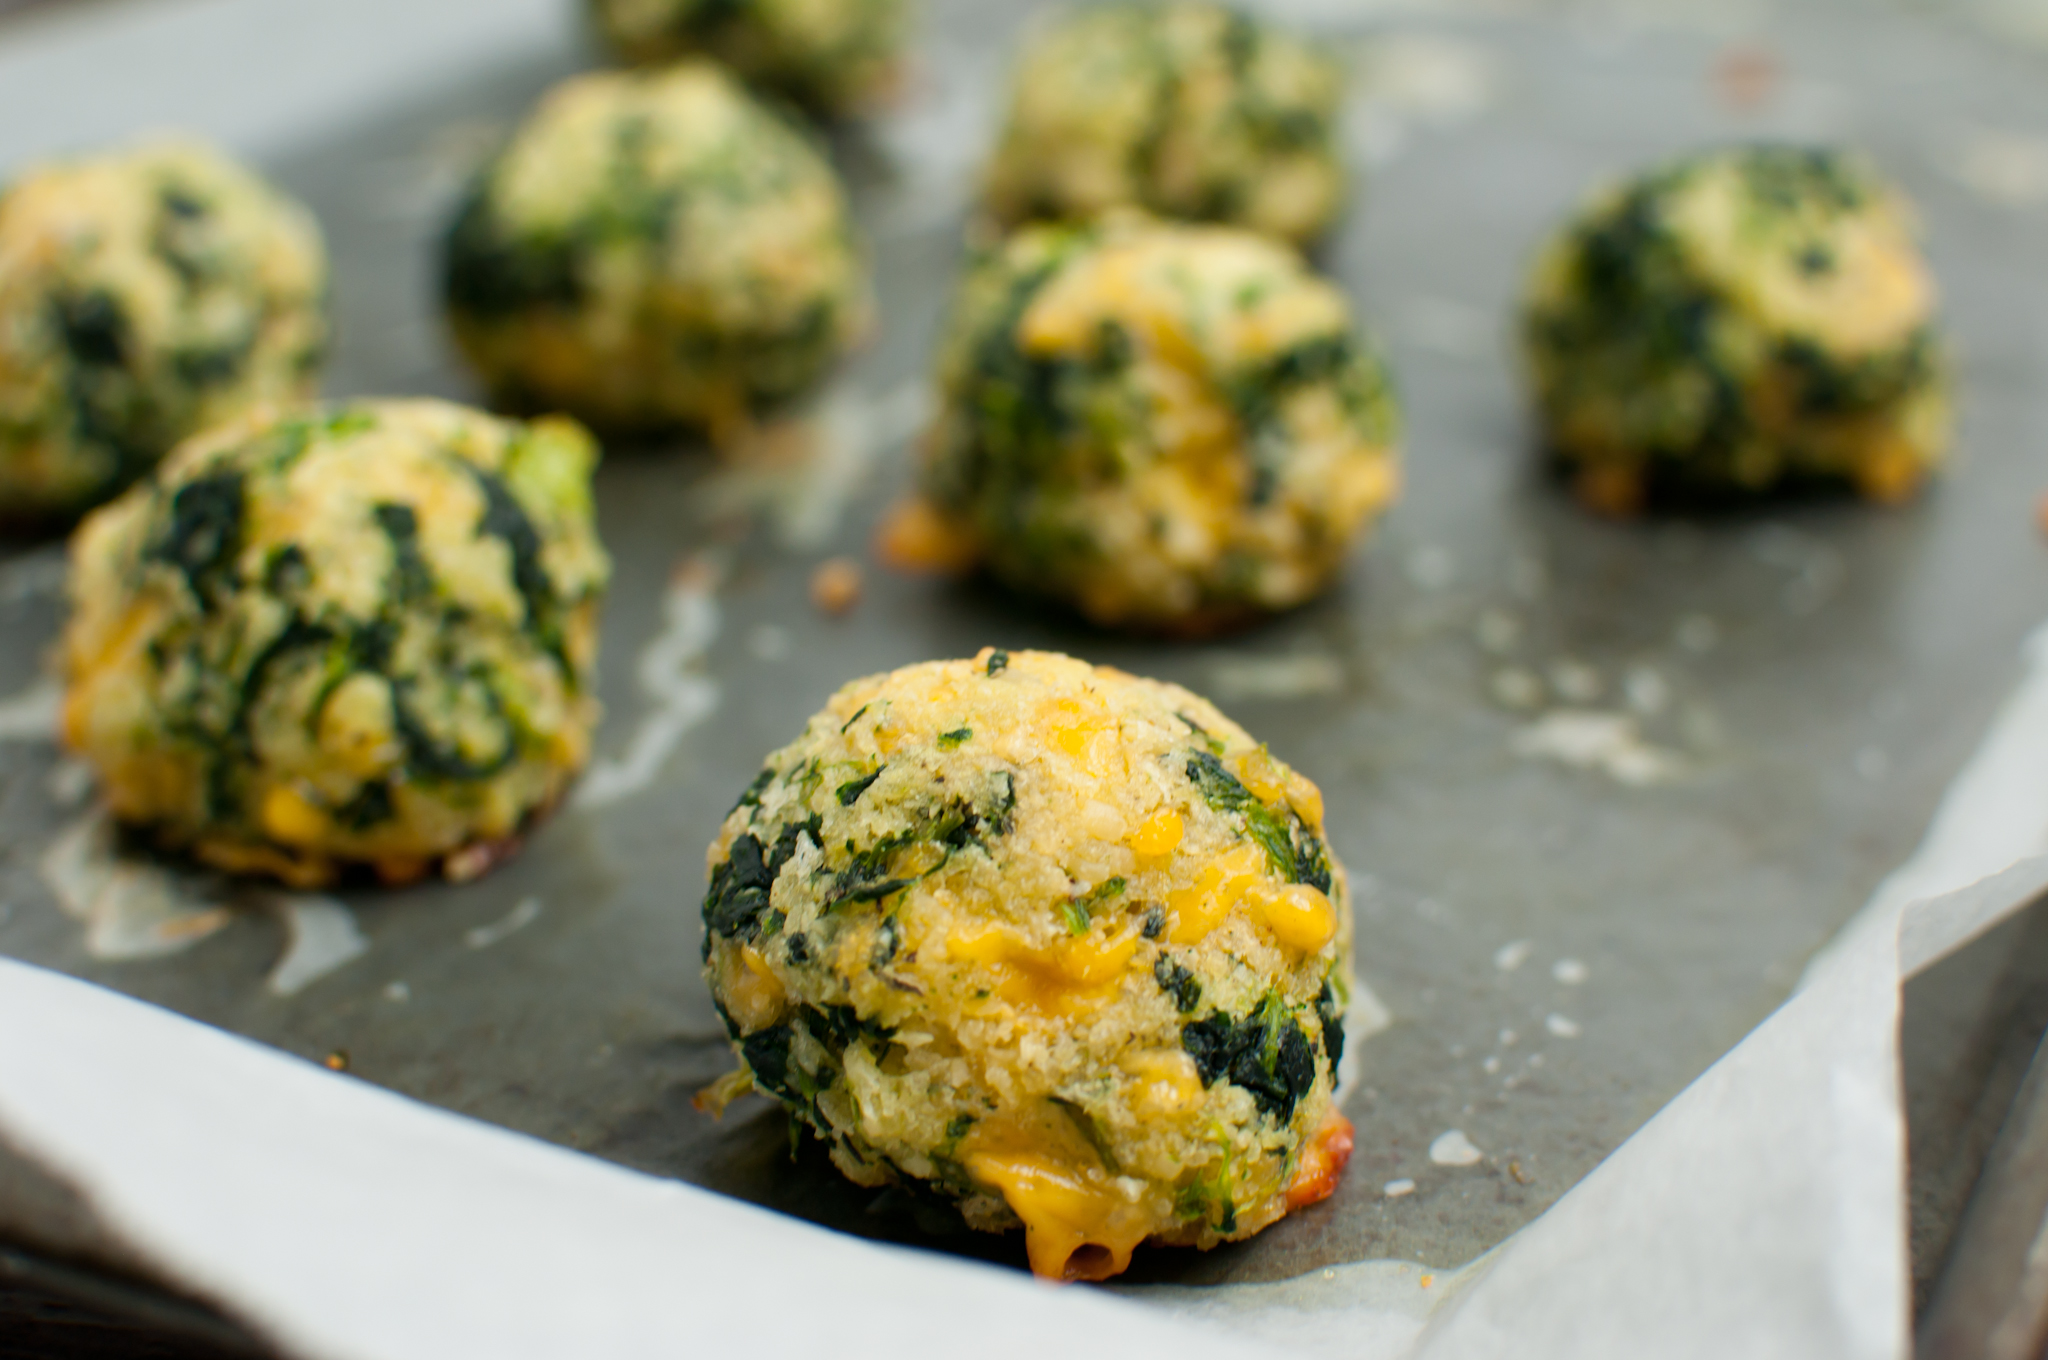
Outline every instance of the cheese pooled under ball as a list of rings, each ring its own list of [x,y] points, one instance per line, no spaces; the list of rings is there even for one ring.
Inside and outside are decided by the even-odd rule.
[[[914,1181],[956,1202],[970,1226],[996,1232],[1022,1224],[1033,1271],[1054,1278],[1101,1278],[1123,1271],[1141,1241],[1203,1246],[1246,1237],[1331,1192],[1350,1142],[1332,1095],[1349,984],[1350,918],[1343,871],[1324,846],[1321,794],[1205,701],[1181,688],[1047,653],[986,650],[972,660],[925,663],[845,685],[748,789],[712,846],[704,920],[707,975],[745,1070],[707,1095],[715,1104],[748,1084],[775,1097],[830,1145],[835,1164],[861,1185]]]
[[[1912,495],[1946,455],[1951,430],[1947,363],[1934,320],[1935,286],[1918,249],[1910,207],[1862,158],[1842,152],[1786,146],[1756,146],[1705,153],[1669,163],[1595,197],[1540,253],[1528,287],[1522,328],[1527,364],[1549,451],[1573,477],[1580,498],[1596,509],[1624,514],[1661,499],[1747,497],[1798,484],[1848,484],[1869,498],[1890,502]]]
[[[285,415],[257,414],[182,444],[155,477],[85,520],[72,542],[72,617],[65,635],[64,739],[96,768],[115,816],[208,863],[312,887],[357,864],[400,882],[439,866],[450,878],[472,877],[512,847],[525,822],[556,802],[586,757],[599,708],[592,694],[598,604],[609,566],[595,535],[589,481],[598,450],[583,429],[558,418],[523,426],[436,401],[360,402]]]
[[[979,559],[1014,588],[1067,601],[1096,624],[1184,634],[1211,632],[1302,603],[1324,588],[1368,522],[1391,502],[1398,488],[1396,404],[1377,351],[1355,331],[1346,297],[1285,246],[1247,231],[1160,222],[1116,213],[1091,226],[1026,228],[979,264],[964,283],[940,360],[941,412],[928,440],[922,492],[964,560]]]
[[[41,519],[71,515],[114,494],[152,468],[179,440],[264,402],[311,397],[331,332],[326,310],[327,262],[319,231],[308,211],[247,170],[201,144],[169,142],[29,168],[0,191],[0,518]]]
[[[501,403],[520,410],[564,410],[608,431],[696,426],[721,439],[743,428],[757,409],[797,394],[817,380],[868,325],[869,286],[837,175],[809,137],[709,62],[691,61],[659,70],[587,74],[558,84],[481,175],[449,231],[443,288],[455,337]]]

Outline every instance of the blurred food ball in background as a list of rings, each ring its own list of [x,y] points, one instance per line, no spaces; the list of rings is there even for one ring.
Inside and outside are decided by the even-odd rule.
[[[500,405],[523,411],[565,410],[608,433],[693,425],[724,442],[744,430],[758,411],[810,388],[869,326],[872,306],[867,264],[855,240],[841,181],[810,136],[709,61],[691,61],[659,70],[583,74],[557,85],[479,176],[444,240],[444,295],[454,336]]]
[[[328,264],[318,225],[303,207],[216,150],[194,141],[162,141],[115,152],[30,166],[0,190],[0,519],[43,520],[67,517],[107,498],[149,471],[179,440],[263,403],[314,396],[331,331],[327,308]]]
[[[1302,243],[1320,235],[1342,207],[1346,178],[1336,145],[1335,123],[1344,94],[1342,69],[1305,42],[1239,12],[1200,1],[1157,5],[1115,4],[1080,10],[1057,21],[1028,44],[1016,68],[1006,122],[986,178],[986,206],[1005,225],[1036,218],[1084,218],[1118,205],[1141,206],[1164,216],[1236,224]]]
[[[1947,455],[1951,428],[1948,362],[1935,319],[1936,287],[1919,251],[1911,205],[1863,157],[1840,150],[1764,144],[1678,158],[1598,193],[1541,249],[1528,285],[1522,327],[1528,374],[1549,454],[1568,471],[1582,500],[1597,510],[1625,514],[1659,500],[1745,496],[1809,484],[1848,485],[1874,501],[1893,502],[1912,495]]]

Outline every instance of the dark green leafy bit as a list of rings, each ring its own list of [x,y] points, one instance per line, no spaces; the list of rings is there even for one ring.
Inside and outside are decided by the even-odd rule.
[[[1344,1048],[1343,1010],[1331,982],[1325,979],[1317,999],[1316,1008],[1321,1024],[1321,1043],[1333,1073],[1341,1059]]]
[[[740,1038],[741,1054],[758,1087],[789,1105],[807,1109],[811,1107],[820,1088],[801,1068],[792,1063],[790,1053],[792,1033],[788,1023],[771,1027]]]
[[[818,1008],[805,1007],[802,1012],[814,1037],[836,1056],[852,1045],[862,1043],[878,1048],[887,1044],[893,1036],[893,1030],[873,1017],[861,1017],[853,1005],[833,1004]]]
[[[1079,1103],[1065,1097],[1053,1096],[1049,1099],[1058,1107],[1081,1136],[1096,1153],[1103,1167],[1112,1175],[1121,1175],[1122,1173],[1111,1142],[1093,1115]]]
[[[87,368],[116,367],[125,363],[130,346],[129,322],[117,298],[103,290],[62,297],[55,303],[57,323],[63,346],[75,363]]]
[[[994,649],[986,665],[985,674],[991,678],[1007,668],[1010,662],[1010,655],[1005,649]]]
[[[1546,405],[1567,410],[1578,403],[1627,399],[1641,414],[1652,499],[1712,499],[1742,481],[1736,469],[1759,448],[1786,444],[1782,416],[1822,419],[1882,411],[1941,380],[1942,361],[1937,334],[1924,324],[1896,346],[1850,359],[1829,355],[1803,336],[1782,336],[1762,359],[1773,371],[1772,389],[1785,404],[1767,430],[1750,396],[1755,377],[1738,371],[1722,347],[1730,299],[1700,278],[1666,210],[1702,164],[1688,160],[1643,176],[1605,210],[1577,225],[1567,247],[1573,287],[1569,304],[1538,309],[1525,318],[1525,340],[1550,368]],[[1823,220],[1872,207],[1873,185],[1848,156],[1827,149],[1757,145],[1734,153],[1758,222],[1818,210]],[[1805,232],[1787,231],[1784,242],[1797,268],[1810,277],[1830,272],[1838,264],[1829,245]]]
[[[1182,1026],[1182,1046],[1194,1058],[1205,1088],[1220,1079],[1248,1090],[1260,1111],[1287,1122],[1299,1101],[1311,1091],[1318,1073],[1314,1050],[1300,1025],[1274,992],[1251,1014],[1239,1020],[1219,1010]]]
[[[1087,893],[1066,898],[1059,905],[1058,909],[1062,920],[1071,935],[1085,934],[1091,925],[1095,907],[1125,891],[1126,881],[1121,877],[1113,877],[1097,885]]]
[[[1264,849],[1274,870],[1289,881],[1306,884],[1328,894],[1334,884],[1324,844],[1290,808],[1280,812],[1260,802],[1221,762],[1214,752],[1204,751],[1191,754],[1185,770],[1212,810],[1242,816],[1247,834]]]
[[[972,738],[973,732],[971,728],[962,727],[957,729],[940,734],[937,740],[940,748],[946,750],[955,749]]]
[[[871,705],[864,705],[856,711],[839,730],[841,735],[845,734],[857,721],[869,711]]]
[[[1155,961],[1153,969],[1155,980],[1163,992],[1172,997],[1179,1013],[1188,1015],[1199,1005],[1202,993],[1201,982],[1191,971],[1162,952]]]
[[[417,517],[412,507],[406,504],[386,502],[372,506],[372,516],[391,544],[393,559],[389,586],[394,598],[401,601],[415,600],[430,594],[433,588],[432,575],[419,547]]]
[[[803,1006],[777,1024],[746,1035],[738,1035],[729,1015],[724,1019],[757,1086],[783,1103],[825,1137],[834,1137],[831,1128],[816,1112],[816,1096],[840,1080],[841,1058],[848,1047],[859,1043],[878,1053],[888,1046],[893,1032],[876,1020],[863,1018],[849,1005],[831,1005],[820,1008]],[[796,1038],[799,1030],[823,1050],[823,1060],[808,1070],[798,1059]]]
[[[194,595],[204,603],[212,601],[216,594],[232,587],[234,560],[241,548],[245,493],[244,477],[236,470],[202,476],[179,487],[172,496],[169,525],[148,550],[147,557],[168,563],[184,575]]]
[[[760,771],[733,807],[732,812],[742,807],[751,807],[758,808],[761,804],[762,796],[777,777],[777,772],[771,766]]]
[[[773,881],[784,865],[794,854],[801,836],[818,837],[821,820],[814,814],[809,820],[784,826],[771,850],[749,831],[735,838],[726,858],[714,869],[702,911],[707,927],[706,952],[712,935],[749,941],[760,938],[762,917],[768,910]]]
[[[889,866],[897,852],[912,844],[931,843],[943,848],[948,856],[971,848],[984,848],[987,838],[1006,834],[1012,829],[1016,799],[1014,776],[1008,771],[993,771],[979,797],[959,796],[915,816],[909,826],[863,847],[847,842],[847,863],[838,870],[832,900],[834,904],[885,899],[909,885],[912,879],[888,876]],[[935,872],[938,864],[924,872]]]
[[[1164,904],[1154,902],[1148,906],[1141,927],[1142,938],[1155,941],[1163,937],[1168,923]]]
[[[492,202],[488,173],[476,181],[451,227],[444,245],[444,296],[453,309],[483,319],[500,318],[536,308],[571,310],[581,303],[584,293],[575,246],[567,237],[523,238],[501,219]]]
[[[475,528],[476,535],[497,538],[506,544],[511,556],[514,582],[527,607],[528,627],[536,625],[546,614],[555,595],[540,558],[543,542],[529,515],[501,478],[464,460],[462,466],[469,470],[485,497],[485,508]]]
[[[1234,1196],[1235,1169],[1230,1151],[1226,1147],[1217,1165],[1209,1174],[1198,1177],[1177,1189],[1174,1205],[1176,1216],[1184,1220],[1210,1219],[1212,1208],[1217,1210],[1214,1220],[1219,1230],[1225,1233],[1234,1232],[1236,1227]]]
[[[842,807],[852,806],[881,776],[883,772],[879,769],[871,773],[839,785],[835,791],[836,799]]]

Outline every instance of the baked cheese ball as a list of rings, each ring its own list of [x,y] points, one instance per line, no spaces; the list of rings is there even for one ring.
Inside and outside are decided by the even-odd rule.
[[[1182,633],[1205,633],[1304,602],[1327,585],[1365,524],[1392,500],[1398,487],[1395,402],[1377,352],[1354,331],[1345,296],[1311,273],[1291,248],[1249,232],[1114,214],[1093,225],[1029,227],[981,262],[965,282],[940,360],[941,413],[928,437],[922,490],[932,513],[997,575],[1019,589],[1064,599],[1097,624]]]
[[[35,520],[69,516],[114,494],[152,468],[179,439],[267,401],[311,397],[329,339],[326,256],[318,228],[305,208],[204,144],[175,141],[28,168],[0,191],[0,518]]]
[[[897,83],[905,40],[906,0],[590,0],[590,10],[605,40],[622,60],[638,65],[659,64],[698,54],[716,58],[744,78],[827,115],[857,113],[880,103]]]
[[[1935,286],[1917,247],[1910,205],[1861,158],[1836,150],[1752,145],[1677,159],[1596,196],[1541,250],[1528,287],[1523,332],[1528,369],[1550,452],[1574,477],[1580,497],[1596,508],[1625,513],[1658,499],[1743,497],[1795,485],[1847,484],[1873,500],[1895,502],[1912,494],[1944,459],[1950,439],[1949,385],[1944,350],[1935,322]]]
[[[798,393],[818,379],[866,326],[869,284],[838,179],[811,140],[709,62],[693,61],[662,70],[589,74],[558,84],[481,175],[449,231],[445,251],[445,297],[454,335],[500,402],[518,410],[564,410],[612,431],[698,425],[719,438],[744,428],[752,411]]]
[[[1344,90],[1339,68],[1307,43],[1218,4],[1180,0],[1176,3],[1095,5],[1066,16],[1030,43],[1017,69],[1007,119],[986,182],[986,207],[1001,221],[1086,218],[1116,205],[1135,205],[1171,217],[1237,224],[1300,242],[1321,234],[1341,207],[1345,181],[1333,130]]]
[[[609,566],[594,532],[590,480],[598,449],[582,428],[558,418],[520,425],[442,402],[417,399],[259,412],[181,444],[153,478],[88,518],[74,535],[62,729],[67,744],[95,767],[114,815],[167,845],[228,871],[268,874],[300,888],[327,883],[349,866],[366,866],[388,882],[413,880],[437,866],[455,880],[474,876],[513,848],[525,825],[555,803],[586,758],[599,707],[592,695],[599,603]]]
[[[707,1095],[715,1105],[751,1083],[826,1141],[839,1168],[858,1184],[915,1183],[953,1201],[971,1227],[998,1232],[1022,1224],[1032,1270],[1045,1277],[1099,1279],[1121,1272],[1142,1241],[1209,1247],[1249,1236],[1333,1189],[1351,1140],[1332,1095],[1349,984],[1350,922],[1343,871],[1324,845],[1321,794],[1204,700],[1181,688],[1047,653],[986,649],[971,660],[924,663],[845,685],[748,788],[712,846],[704,914],[706,974],[745,1068]]]

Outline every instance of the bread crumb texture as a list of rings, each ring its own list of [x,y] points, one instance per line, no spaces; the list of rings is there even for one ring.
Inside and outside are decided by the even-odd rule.
[[[772,755],[711,846],[705,914],[705,971],[750,1079],[827,1142],[837,1165],[859,1184],[915,1183],[954,1201],[970,1226],[997,1231],[1023,1224],[1033,1270],[1054,1278],[1099,1278],[1122,1271],[1141,1241],[1208,1246],[1253,1235],[1288,1211],[1290,1193],[1328,1119],[1349,979],[1350,918],[1343,871],[1324,845],[1321,794],[1204,700],[1181,688],[1047,653],[986,649],[973,659],[920,664],[844,686],[795,742]]]
[[[1596,195],[1540,252],[1528,286],[1522,332],[1529,376],[1551,454],[1571,472],[1581,497],[1595,508],[1622,514],[1667,496],[1745,496],[1800,483],[1845,484],[1874,500],[1891,502],[1910,496],[1945,458],[1950,438],[1949,364],[1935,321],[1936,288],[1916,242],[1914,216],[1904,198],[1861,157],[1832,149],[1753,145],[1677,159]]]
[[[71,515],[114,494],[152,468],[181,439],[265,402],[311,397],[329,339],[326,255],[312,215],[247,170],[198,142],[165,141],[107,154],[28,167],[0,191],[0,517],[34,520]]]
[[[361,865],[394,882],[440,867],[486,864],[559,796],[586,759],[599,708],[592,694],[599,600],[609,568],[593,528],[590,480],[598,449],[582,428],[558,418],[520,425],[433,400],[352,403],[288,413],[260,412],[179,446],[157,475],[86,519],[72,541],[71,618],[62,642],[68,684],[62,718],[65,741],[96,768],[115,815],[212,865],[311,887]]]

